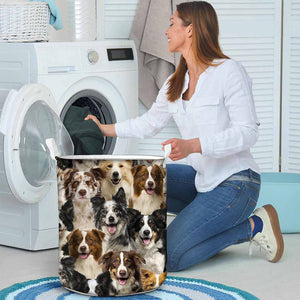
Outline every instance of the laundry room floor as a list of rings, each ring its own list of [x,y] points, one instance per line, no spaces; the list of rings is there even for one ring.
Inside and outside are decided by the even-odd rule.
[[[241,289],[251,293],[260,299],[265,300],[273,299],[280,300],[300,299],[300,286],[299,282],[300,274],[300,234],[284,234],[285,248],[285,254],[279,262],[274,264],[266,261],[263,255],[258,249],[253,253],[252,257],[248,257],[248,249],[249,243],[232,246],[224,250],[209,260],[184,271],[167,274],[172,276],[196,278],[219,283]],[[58,249],[53,249],[33,252],[4,246],[0,246],[0,290],[13,284],[39,278],[53,276],[57,276],[58,260]]]

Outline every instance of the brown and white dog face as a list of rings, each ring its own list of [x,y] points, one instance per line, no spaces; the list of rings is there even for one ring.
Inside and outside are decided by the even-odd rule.
[[[77,169],[71,169],[65,176],[65,185],[66,199],[71,198],[77,200],[91,199],[101,192],[100,184],[100,179],[104,177],[105,173],[101,169],[97,168],[93,168],[88,171],[80,171]]]
[[[149,196],[155,194],[163,197],[163,183],[166,173],[164,169],[156,164],[151,166],[138,165],[132,168],[132,172],[134,179],[134,193],[138,198],[144,190]]]
[[[99,264],[103,264],[103,272],[108,271],[110,272],[111,278],[113,281],[117,282],[120,286],[124,286],[128,284],[132,284],[136,280],[140,280],[140,267],[142,263],[145,263],[145,259],[141,255],[135,251],[131,250],[132,251],[122,251],[114,252],[116,251],[111,251],[103,255],[99,261]]]
[[[117,185],[123,180],[124,180],[130,183],[131,181],[132,176],[131,171],[132,165],[132,161],[128,160],[124,161],[119,161],[115,160],[117,161],[100,161],[99,165],[101,169],[105,171],[107,180],[113,185]]]
[[[144,291],[148,291],[157,288],[162,285],[162,284],[165,280],[167,275],[167,272],[162,273],[160,274],[156,274],[148,270],[142,268],[141,271],[141,277],[142,287]]]
[[[76,258],[86,259],[91,255],[94,257],[95,261],[98,261],[102,255],[102,242],[104,238],[105,234],[101,231],[96,229],[89,231],[83,231],[76,229],[67,236],[67,240],[69,245],[69,255]]]

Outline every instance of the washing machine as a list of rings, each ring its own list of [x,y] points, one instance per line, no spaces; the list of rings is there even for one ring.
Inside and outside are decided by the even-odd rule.
[[[0,128],[0,244],[31,250],[54,248],[58,246],[57,190],[54,167],[53,153],[70,154],[74,153],[74,141],[63,124],[69,124],[73,115],[68,112],[75,109],[83,109],[97,116],[102,123],[108,124],[136,117],[138,112],[138,87],[137,56],[133,41],[127,40],[99,41],[63,43],[0,43],[0,107],[1,111]],[[104,137],[98,154],[136,154],[136,141],[117,138]]]

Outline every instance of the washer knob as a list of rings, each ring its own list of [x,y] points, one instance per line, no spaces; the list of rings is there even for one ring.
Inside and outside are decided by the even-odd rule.
[[[99,58],[99,56],[97,52],[92,50],[93,51],[89,51],[88,54],[88,59],[90,63],[94,64],[98,62]]]

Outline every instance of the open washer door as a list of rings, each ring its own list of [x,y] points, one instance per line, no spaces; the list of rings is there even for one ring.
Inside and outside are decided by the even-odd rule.
[[[66,155],[74,153],[74,148],[70,137],[59,117],[57,112],[56,103],[50,91],[47,87],[40,84],[30,84],[22,87],[19,91],[11,90],[8,95],[4,104],[1,116],[0,130],[4,135],[4,162],[6,175],[8,183],[14,195],[19,201],[27,203],[35,203],[41,200],[49,190],[50,186],[56,181],[56,167],[54,155]]]

